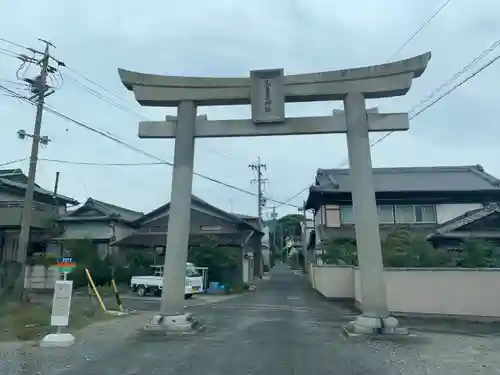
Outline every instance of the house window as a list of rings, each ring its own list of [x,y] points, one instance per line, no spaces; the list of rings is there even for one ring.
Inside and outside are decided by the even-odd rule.
[[[354,222],[354,216],[353,207],[351,206],[340,206],[340,219],[341,223],[346,224],[353,224]]]
[[[380,205],[382,206],[378,206],[378,210],[380,223],[394,223],[394,210],[392,205]]]
[[[328,227],[339,227],[341,223],[340,214],[340,209],[338,205],[328,205],[324,206],[324,220],[323,224]]]
[[[396,223],[436,223],[436,215],[435,206],[431,205],[406,205],[404,206],[396,206],[395,209]]]
[[[421,206],[415,206],[415,210],[416,222],[430,223],[434,223],[438,220],[436,220],[436,215],[435,206],[431,205],[423,205]]]
[[[414,206],[406,205],[408,206],[395,206],[395,214],[396,222],[399,223],[414,223],[415,221],[415,210]]]
[[[201,231],[206,231],[215,232],[223,230],[221,226],[205,225],[201,225],[200,228]]]

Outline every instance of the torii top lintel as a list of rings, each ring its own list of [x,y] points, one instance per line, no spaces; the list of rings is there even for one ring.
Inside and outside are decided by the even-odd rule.
[[[405,95],[409,91],[413,79],[421,76],[425,70],[432,54],[429,52],[407,59],[389,63],[351,69],[304,74],[288,75],[283,77],[285,102],[300,102],[342,100],[348,92],[362,92],[367,99],[389,97]],[[251,78],[186,77],[182,76],[168,76],[140,73],[126,70],[118,69],[121,80],[127,89],[133,91],[138,102],[143,106],[166,107],[177,106],[183,100],[193,100],[199,105],[228,105],[251,104]]]

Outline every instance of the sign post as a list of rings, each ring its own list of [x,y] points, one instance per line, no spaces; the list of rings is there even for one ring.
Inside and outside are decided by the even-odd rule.
[[[73,345],[75,341],[75,337],[70,333],[62,333],[62,327],[67,327],[69,323],[73,283],[71,280],[67,280],[67,275],[76,268],[76,263],[69,257],[63,257],[56,263],[59,270],[63,275],[63,280],[56,280],[54,288],[54,293],[52,306],[51,325],[57,327],[57,332],[54,334],[48,334],[41,340],[40,345],[42,347],[67,347]]]

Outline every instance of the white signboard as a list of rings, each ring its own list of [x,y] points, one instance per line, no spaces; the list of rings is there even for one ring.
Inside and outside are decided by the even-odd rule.
[[[252,117],[253,123],[283,123],[285,120],[285,108],[284,85],[284,73],[283,69],[275,69],[271,70],[263,70],[251,71],[251,97]]]
[[[71,304],[72,288],[73,282],[65,280],[57,280],[55,284],[54,291],[52,310],[51,321],[51,326],[67,326],[69,322],[70,308]]]

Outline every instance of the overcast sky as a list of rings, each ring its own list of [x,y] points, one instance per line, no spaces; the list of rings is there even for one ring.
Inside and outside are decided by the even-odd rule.
[[[160,120],[173,110],[144,108],[134,102],[133,95],[122,86],[117,73],[117,67],[143,72],[172,75],[247,77],[251,69],[284,68],[286,74],[332,70],[384,63],[444,1],[432,0],[288,0],[147,1],[143,2],[124,0],[116,3],[92,0],[77,2],[57,0],[34,2],[3,0],[0,14],[0,37],[38,49],[44,48],[37,38],[49,39],[57,48],[51,52],[68,66],[130,102],[129,109],[151,119]],[[482,164],[489,173],[500,177],[498,104],[500,100],[500,62],[486,70],[413,120],[409,132],[392,135],[372,149],[373,166],[471,165]],[[267,166],[266,196],[283,201],[313,182],[317,168],[334,168],[345,162],[347,153],[344,135],[309,136],[196,140],[195,171],[247,190],[257,190],[249,181],[254,177],[248,166],[259,157]],[[368,104],[387,112],[407,112],[500,37],[500,3],[496,0],[453,0],[438,17],[393,59],[400,59],[430,51],[433,55],[425,74],[415,82],[409,94],[404,97],[374,101]],[[170,200],[171,168],[166,165],[131,167],[86,166],[40,161],[36,182],[48,189],[52,189],[57,170],[61,172],[60,192],[83,201],[89,196],[136,210],[148,211]],[[66,115],[113,134],[141,149],[167,160],[173,160],[173,140],[141,140],[136,136],[140,117],[119,109],[94,96],[74,83],[75,79],[115,101],[114,97],[71,72],[63,69],[64,83],[48,100],[49,104]],[[50,144],[40,152],[40,158],[99,163],[135,163],[153,160],[46,112],[41,133],[51,138]],[[16,130],[32,131],[35,108],[0,93],[0,163],[29,156],[30,142],[17,139]],[[196,177],[192,193],[223,209],[246,214],[257,214],[256,198]],[[287,116],[328,115],[333,108],[342,108],[339,102],[287,105]],[[23,93],[21,85],[14,83],[20,61],[0,53],[0,84]],[[250,108],[240,106],[200,108],[210,119],[249,118]],[[0,48],[25,53],[20,49],[0,41]],[[278,207],[279,214],[297,212],[293,207]],[[32,78],[38,70],[32,67],[20,75]],[[289,203],[300,205],[307,195],[303,194]],[[500,53],[499,47],[477,67]],[[28,163],[11,164],[27,172]]]

